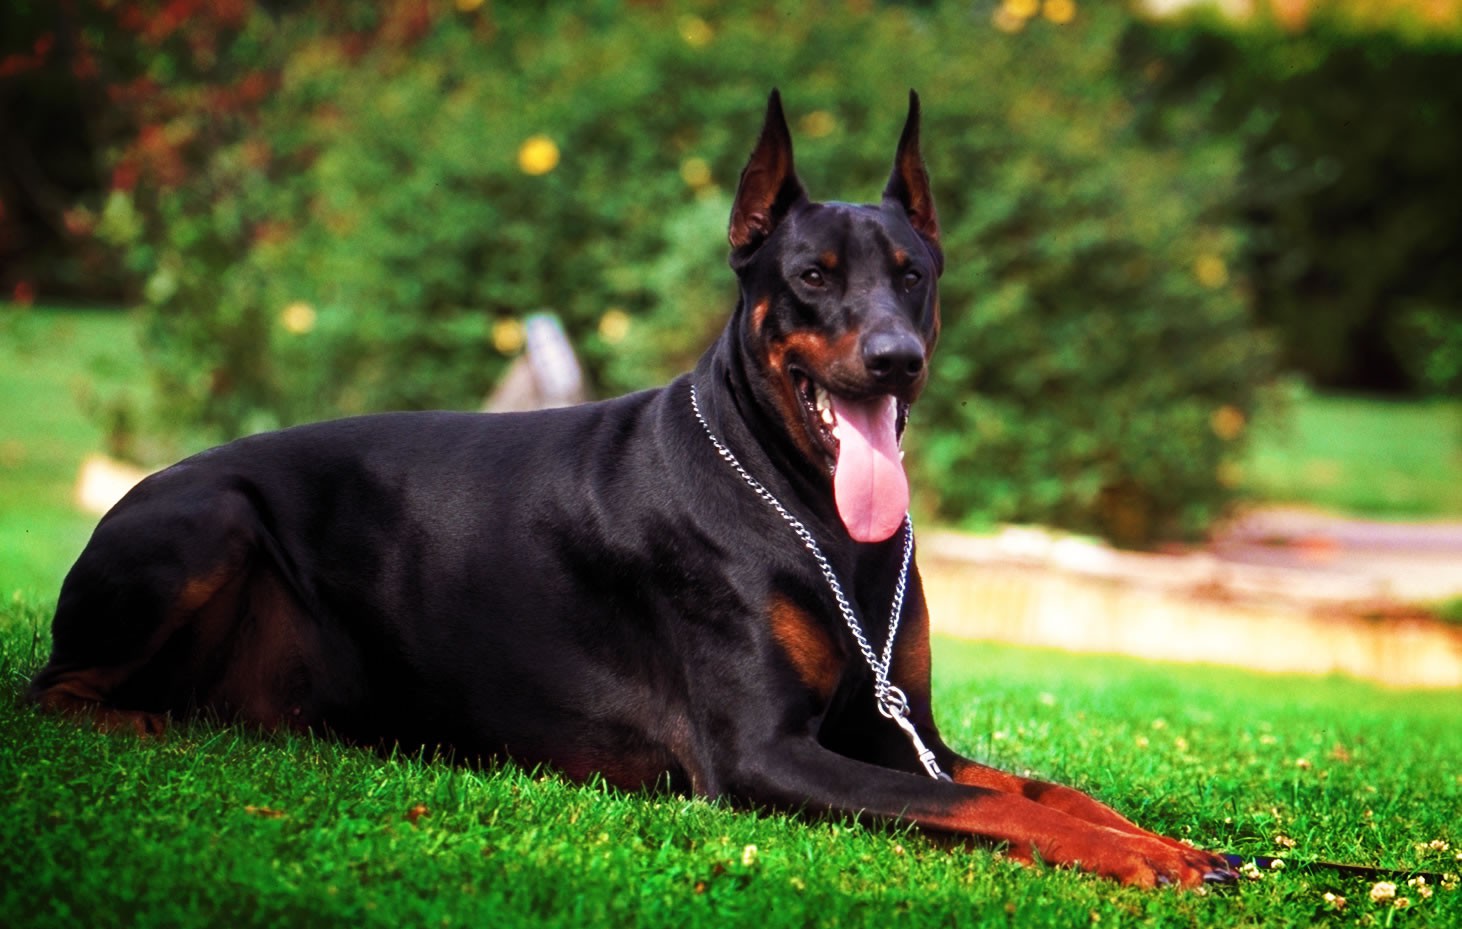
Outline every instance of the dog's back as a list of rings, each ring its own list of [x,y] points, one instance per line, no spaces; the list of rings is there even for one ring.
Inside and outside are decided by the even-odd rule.
[[[364,740],[448,746],[466,755],[490,756],[511,748],[514,756],[591,773],[591,759],[621,754],[623,734],[612,718],[628,693],[668,708],[684,699],[668,690],[646,695],[644,682],[679,680],[683,668],[648,674],[646,665],[668,660],[658,603],[696,580],[681,532],[696,523],[684,444],[665,440],[665,418],[686,420],[689,411],[667,409],[668,391],[655,390],[605,402],[532,414],[389,413],[306,426],[243,439],[200,454],[145,480],[105,517],[63,585],[53,628],[53,657],[31,688],[42,702],[63,707],[96,703],[151,727],[157,716],[203,708],[260,725],[321,726]],[[631,780],[682,779],[681,766],[667,753]],[[575,760],[545,744],[545,732],[584,756]]]

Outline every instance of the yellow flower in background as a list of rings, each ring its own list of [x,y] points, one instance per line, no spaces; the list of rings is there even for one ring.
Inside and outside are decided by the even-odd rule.
[[[832,114],[825,110],[814,110],[803,116],[799,122],[799,128],[806,137],[819,138],[829,135],[837,129],[837,120]]]
[[[709,164],[703,157],[691,157],[682,162],[680,169],[680,174],[685,183],[693,189],[698,190],[708,185],[712,180],[711,170]]]
[[[1074,0],[1045,0],[1042,11],[1045,18],[1052,23],[1059,25],[1064,25],[1069,23],[1075,18],[1077,10]]]
[[[1023,20],[1031,19],[1039,12],[1040,0],[1003,0],[1001,10],[1011,16]]]
[[[560,159],[560,150],[551,138],[542,134],[536,134],[525,140],[519,148],[517,158],[519,168],[526,174],[537,176],[549,173],[556,167]]]
[[[1003,7],[996,9],[992,17],[992,21],[996,28],[1008,34],[1016,34],[1025,28],[1026,20],[1011,14]]]
[[[316,324],[317,314],[313,307],[304,301],[297,301],[288,305],[280,314],[280,323],[286,331],[296,335],[303,335],[313,330]]]
[[[608,344],[616,344],[622,341],[627,336],[631,326],[631,317],[622,309],[618,307],[611,307],[602,316],[599,322],[598,329],[600,335]]]
[[[456,0],[456,7],[460,12],[467,13],[477,10],[483,5],[484,0]]]
[[[1210,426],[1215,435],[1225,441],[1231,441],[1237,438],[1244,430],[1246,423],[1246,418],[1243,412],[1235,406],[1226,404],[1216,409],[1210,416]]]
[[[1198,257],[1194,264],[1194,274],[1196,278],[1202,285],[1211,289],[1216,289],[1225,285],[1228,281],[1228,272],[1226,264],[1221,257],[1211,254],[1205,254]]]
[[[506,318],[495,321],[491,333],[491,340],[494,347],[498,352],[504,355],[512,355],[521,350],[525,342],[525,328],[522,322],[515,318]]]
[[[700,48],[709,44],[714,37],[714,33],[710,25],[701,17],[693,15],[688,15],[680,18],[679,23],[679,31],[682,38],[686,43],[696,48]]]

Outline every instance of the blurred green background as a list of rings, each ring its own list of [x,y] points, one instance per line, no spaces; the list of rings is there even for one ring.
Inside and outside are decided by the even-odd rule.
[[[886,176],[910,86],[922,93],[925,143],[949,261],[941,286],[944,326],[932,385],[916,412],[911,455],[923,516],[962,526],[1035,521],[1135,544],[1198,536],[1237,499],[1300,500],[1383,516],[1462,513],[1462,274],[1462,2],[1258,1],[1216,9],[1064,0],[734,3],[580,2],[538,8],[479,0],[196,2],[192,0],[9,0],[0,18],[0,337],[12,362],[40,377],[5,380],[5,403],[47,423],[80,405],[108,451],[152,465],[231,436],[323,417],[390,408],[476,407],[521,348],[523,317],[547,309],[560,315],[600,397],[659,383],[690,366],[722,325],[736,297],[724,240],[731,195],[771,86],[783,89],[804,182],[819,199],[873,200]],[[66,343],[47,308],[63,304],[132,308],[131,326]],[[0,463],[14,499],[40,459],[12,443]],[[79,394],[45,372],[62,358],[86,373]]]

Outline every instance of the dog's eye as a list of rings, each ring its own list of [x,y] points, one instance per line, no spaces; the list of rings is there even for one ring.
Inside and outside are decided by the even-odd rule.
[[[815,268],[811,268],[804,271],[801,275],[801,280],[809,286],[816,288],[822,287],[825,283],[825,279],[821,271]]]
[[[907,291],[915,288],[921,281],[921,275],[916,271],[906,271],[903,277],[903,285]]]

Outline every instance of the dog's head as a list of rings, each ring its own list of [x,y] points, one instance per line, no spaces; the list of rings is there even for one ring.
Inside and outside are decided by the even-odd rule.
[[[943,266],[936,213],[919,149],[919,101],[913,92],[891,175],[878,205],[810,201],[795,173],[790,135],[777,91],[771,94],[761,135],[740,180],[730,222],[731,263],[740,281],[743,336],[763,370],[764,402],[799,451],[816,468],[831,475],[837,509],[851,536],[858,541],[883,541],[899,529],[910,496],[899,446],[910,406],[922,390],[939,329],[937,282]]]

